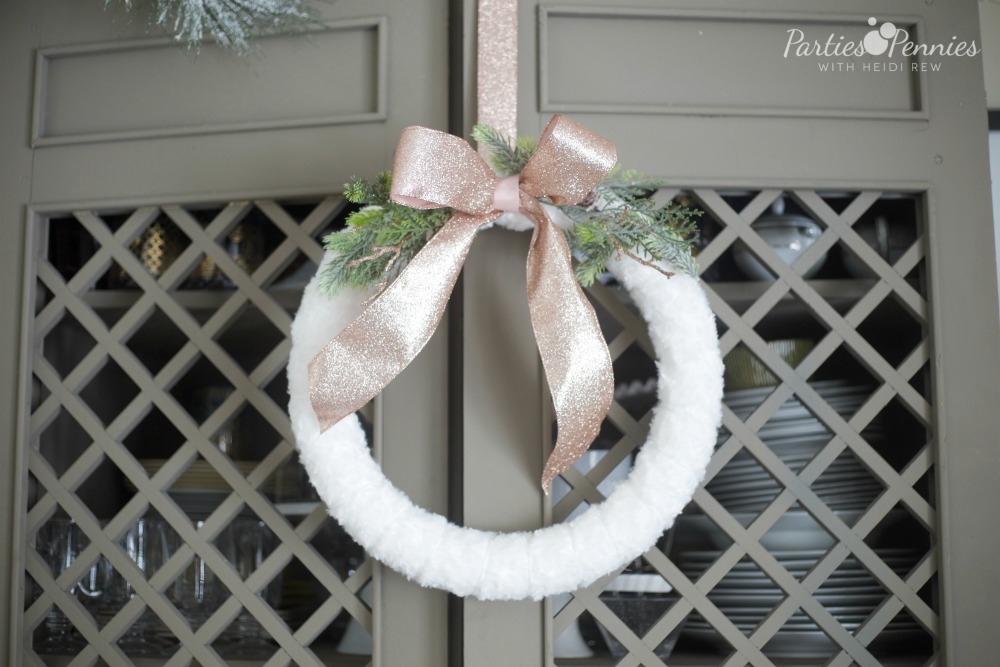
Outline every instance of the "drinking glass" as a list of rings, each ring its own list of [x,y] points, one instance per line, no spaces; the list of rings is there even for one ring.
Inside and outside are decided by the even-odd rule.
[[[277,539],[264,522],[252,517],[239,517],[230,524],[217,540],[217,544],[225,545],[239,576],[245,580],[260,567],[276,546]],[[265,658],[275,651],[274,642],[257,620],[247,609],[243,608],[240,613],[223,634],[219,649],[221,655],[228,658]],[[275,608],[281,605],[281,576],[277,575],[259,593],[265,602]]]
[[[88,540],[73,519],[62,517],[55,517],[46,522],[38,531],[36,545],[39,552],[49,565],[52,576],[56,579],[75,562],[78,555],[87,546]],[[37,653],[56,654],[76,654],[87,645],[58,605],[53,604],[44,621],[44,638],[33,647]],[[81,582],[75,582],[66,591],[71,595],[75,595]]]
[[[132,560],[147,580],[168,560],[171,551],[165,521],[158,517],[142,517],[132,524],[120,538],[119,543],[128,558]],[[119,640],[118,644],[125,653],[135,655],[163,655],[170,643],[165,638],[168,634],[158,616],[148,606],[140,616]],[[124,575],[109,566],[110,576],[111,606],[115,611],[119,610],[137,594],[133,586]]]
[[[175,582],[171,590],[172,601],[192,627],[197,629],[217,610],[227,597],[227,590],[201,556],[196,554]],[[233,559],[229,545],[220,537],[216,542],[216,546],[229,561]],[[198,520],[193,523],[198,530],[204,525],[204,521]]]

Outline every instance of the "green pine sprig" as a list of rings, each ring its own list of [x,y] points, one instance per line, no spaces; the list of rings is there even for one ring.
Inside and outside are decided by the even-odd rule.
[[[370,181],[354,176],[351,181],[344,185],[344,194],[346,199],[353,203],[370,206],[386,206],[392,203],[390,198],[391,186],[391,171],[383,171],[377,175],[375,181]]]
[[[497,130],[486,124],[477,124],[472,131],[471,136],[479,144],[488,146],[490,150],[489,162],[501,176],[506,176],[520,173],[528,163],[537,146],[535,139],[529,136],[519,137],[513,143]]]
[[[565,233],[576,262],[576,276],[582,286],[589,286],[603,274],[609,261],[624,255],[648,265],[663,261],[692,276],[697,276],[698,268],[692,250],[697,234],[697,220],[701,212],[673,202],[658,206],[651,196],[662,184],[616,166],[582,205],[557,207],[576,224]],[[391,173],[386,170],[371,181],[355,177],[345,185],[345,198],[363,207],[348,216],[345,229],[327,236],[323,246],[333,256],[320,275],[318,287],[323,294],[332,294],[344,287],[367,288],[377,285],[383,287],[399,273],[451,216],[451,209],[415,209],[393,202],[390,197]],[[477,125],[472,132],[475,141],[490,147],[492,164],[501,175],[520,173],[536,149],[533,138],[520,138],[513,143],[488,125]]]
[[[299,32],[310,25],[319,25],[318,12],[304,0],[155,0],[152,15],[150,20],[190,50],[197,51],[206,37],[210,36],[221,47],[243,54],[249,54],[252,40],[262,34]],[[120,0],[127,10],[131,11],[138,0]],[[115,0],[104,0],[106,8]]]
[[[391,172],[380,173],[373,182],[355,177],[345,187],[345,196],[350,202],[364,206],[347,217],[345,229],[328,235],[324,240],[324,248],[333,256],[319,277],[318,288],[324,294],[333,294],[345,287],[366,289],[374,285],[385,284],[400,272],[450,216],[449,209],[417,209],[394,203],[390,200]]]
[[[662,183],[642,177],[638,172],[616,168],[595,190],[592,206],[559,206],[563,213],[576,223],[566,234],[572,252],[577,259],[576,276],[582,286],[587,287],[606,271],[607,262],[625,255],[644,263],[666,261],[682,272],[696,277],[699,269],[691,251],[698,234],[697,221],[702,212],[672,201],[660,207],[650,196]]]

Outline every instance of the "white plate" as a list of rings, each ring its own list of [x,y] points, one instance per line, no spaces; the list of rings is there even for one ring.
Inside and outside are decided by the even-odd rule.
[[[832,396],[824,398],[825,404],[843,416],[847,414],[853,414],[864,402],[866,395],[858,393],[853,393],[840,396]],[[787,401],[772,415],[771,420],[775,420],[795,418],[816,418],[815,414],[799,399],[793,397]],[[724,401],[727,406],[743,420],[758,408],[762,401],[747,400],[734,402]]]
[[[853,384],[840,380],[809,382],[809,387],[825,400],[847,396],[867,397],[875,390],[875,386]],[[729,405],[743,405],[754,401],[758,404],[768,397],[777,387],[772,386],[725,391],[723,397],[723,402]],[[798,395],[792,394],[788,401],[799,402]]]
[[[778,487],[780,482],[768,473],[761,470],[754,472],[731,472],[724,470],[709,480],[706,486],[710,489],[717,488],[723,484],[731,485],[740,490],[750,490],[765,483]],[[814,489],[835,485],[841,485],[857,481],[878,483],[866,469],[846,463],[842,465],[833,464],[824,471],[810,486]]]
[[[877,584],[877,579],[854,560],[843,562],[819,589],[836,586],[840,580],[853,581],[859,579]],[[740,561],[726,574],[724,580],[728,585],[732,582],[771,582],[771,580],[756,564]],[[797,579],[803,579],[816,564],[825,552],[814,557],[798,559],[778,559],[780,564],[789,574]],[[704,559],[688,559],[685,552],[678,560],[679,567],[689,578],[698,579],[714,562],[718,556],[710,560]],[[919,559],[919,554],[911,553],[905,556],[895,557],[883,555],[880,560],[897,574],[906,573]]]
[[[766,442],[772,439],[794,437],[802,438],[828,435],[832,438],[833,432],[819,421],[814,419],[792,420],[772,425],[766,424],[757,430],[757,437]]]
[[[824,583],[819,590],[823,591],[830,587],[838,586],[848,583],[867,585],[878,585],[874,577],[865,570],[856,564],[846,564],[846,567],[837,569]],[[742,586],[757,580],[769,582],[770,586],[776,586],[762,570],[741,570],[732,571],[724,576],[717,586],[738,585]],[[692,564],[691,569],[697,569]],[[698,569],[699,573],[704,569]],[[801,571],[800,567],[795,570]]]
[[[873,498],[860,498],[856,499],[846,499],[833,502],[826,502],[828,508],[834,511],[857,511],[866,509],[871,503]],[[734,503],[726,508],[736,512],[762,512],[774,498],[767,498],[753,503]]]
[[[829,380],[812,381],[808,382],[811,388],[820,393],[828,391],[837,391],[844,388],[858,388],[865,385],[852,385],[847,379],[831,379]],[[746,397],[759,396],[766,396],[776,389],[776,386],[758,387],[724,391],[724,400],[734,399],[735,400]]]
[[[770,580],[736,579],[724,579],[707,595],[711,599],[725,599],[730,596],[758,595],[777,600],[785,599],[785,592]],[[825,586],[814,594],[818,599],[834,598],[850,601],[853,596],[870,596],[879,595],[885,598],[888,594],[870,578],[866,580],[859,578],[850,583],[839,584],[829,587]]]
[[[812,549],[804,549],[800,550],[787,550],[771,553],[779,561],[814,561],[826,554],[826,550]],[[920,550],[904,547],[875,548],[874,552],[882,557],[896,560],[903,559],[912,559],[923,555]],[[685,551],[680,555],[683,560],[716,560],[723,554],[723,550],[707,549]],[[858,562],[852,557],[848,557],[842,562],[846,565]],[[748,561],[740,561],[736,565],[747,566],[753,564]],[[694,515],[681,515],[685,516],[696,516]]]
[[[760,609],[767,613],[784,599],[785,595],[743,592],[734,594],[717,594],[713,591],[708,597],[719,609],[729,614],[750,613],[750,609]],[[886,600],[889,595],[884,593],[875,593],[847,595],[813,594],[813,598],[823,603],[829,612],[834,615],[834,608],[839,610],[837,614],[846,616],[852,614],[860,614],[869,615],[877,605]]]
[[[808,487],[820,497],[841,496],[846,494],[866,492],[872,490],[881,491],[884,487],[866,473],[862,475],[855,472],[844,472],[831,475],[830,479],[822,478]],[[757,477],[743,481],[727,479],[717,482],[713,479],[705,487],[711,494],[717,498],[721,495],[733,495],[737,499],[759,493],[782,491],[786,487],[771,478],[763,478]]]
[[[733,484],[707,487],[707,491],[725,508],[734,513],[735,504],[769,501],[785,488],[772,484],[762,483],[750,485],[746,488]],[[879,483],[872,483],[862,479],[855,479],[828,485],[810,487],[812,491],[829,507],[834,501],[864,500],[866,506],[884,489]]]
[[[758,477],[766,477],[770,479],[776,479],[755,459],[751,461],[748,453],[747,456],[733,460],[712,477],[711,482],[718,480],[727,480],[737,481],[743,479]],[[819,476],[816,481],[821,482],[830,475],[844,473],[858,474],[863,473],[868,479],[876,479],[856,459],[838,458],[829,464]],[[802,468],[812,460],[813,455],[809,452],[797,452],[781,458],[781,462],[797,473]]]
[[[763,609],[756,613],[746,614],[720,608],[720,612],[724,613],[731,622],[742,630],[751,630],[761,623],[773,608]],[[850,632],[856,629],[874,612],[874,606],[861,611],[838,613],[830,613],[834,618]],[[818,630],[818,624],[803,614],[795,614],[782,627],[783,632],[805,632]],[[911,624],[909,627],[918,627]]]
[[[777,552],[792,549],[827,549],[838,540],[805,510],[785,512],[758,540],[761,545],[770,551]],[[727,534],[706,515],[685,515],[683,524],[693,527],[718,548],[726,548],[731,541]],[[756,521],[759,515],[752,513],[737,513],[732,516],[740,525],[747,527]],[[838,518],[852,526],[860,517],[860,513],[841,513]]]

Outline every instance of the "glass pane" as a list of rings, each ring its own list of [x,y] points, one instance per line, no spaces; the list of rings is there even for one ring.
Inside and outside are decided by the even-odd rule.
[[[552,600],[556,664],[576,664],[583,655],[604,664],[714,664],[736,655],[750,665],[790,660],[797,664],[849,663],[861,656],[873,664],[926,664],[939,651],[938,564],[935,512],[930,360],[932,356],[921,192],[715,189],[669,192],[669,197],[703,210],[698,247],[702,276],[716,310],[726,369],[723,425],[705,483],[671,530],[643,558],[623,569],[597,596],[581,595]],[[621,351],[615,360],[616,401],[628,416],[608,420],[594,449],[553,495],[554,520],[562,520],[588,503],[599,502],[639,447],[655,397],[655,367],[636,342]],[[635,325],[600,305],[608,293],[630,308],[628,297],[608,280],[592,294],[609,340]],[[656,579],[654,589],[622,590],[636,576]]]
[[[45,221],[48,243],[38,261],[39,299],[35,321],[30,456],[31,488],[27,518],[30,552],[25,570],[27,650],[41,656],[79,656],[82,661],[120,662],[120,655],[212,663],[212,650],[225,660],[267,660],[282,651],[299,664],[335,664],[337,654],[371,655],[371,560],[336,526],[311,490],[289,440],[284,349],[293,311],[321,253],[319,238],[343,222],[345,207],[340,197],[315,201],[262,201],[55,214]]]

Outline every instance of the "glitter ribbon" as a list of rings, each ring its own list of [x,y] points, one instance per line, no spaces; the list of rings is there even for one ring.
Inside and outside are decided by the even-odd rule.
[[[478,122],[493,127],[505,136],[517,136],[517,106],[518,0],[478,0],[477,40],[477,110]],[[488,149],[481,144],[479,153],[486,158]]]
[[[538,147],[519,177],[499,178],[463,139],[421,126],[403,129],[393,165],[392,199],[401,204],[422,209],[448,207],[456,211],[394,281],[358,318],[323,348],[309,363],[310,398],[322,432],[366,404],[417,356],[437,327],[478,228],[508,211],[520,211],[535,223],[527,261],[527,290],[531,320],[555,408],[558,426],[557,443],[543,470],[542,485],[547,492],[553,480],[576,461],[595,439],[613,398],[613,377],[610,357],[594,311],[575,278],[567,241],[537,200],[542,197],[555,204],[575,204],[584,199],[612,168],[617,158],[613,144],[566,117],[554,115],[539,140]]]

